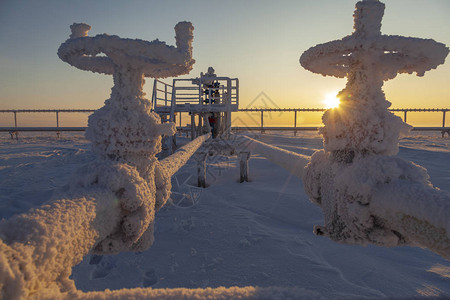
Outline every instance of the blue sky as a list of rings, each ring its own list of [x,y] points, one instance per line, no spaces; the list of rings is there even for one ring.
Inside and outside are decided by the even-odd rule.
[[[70,33],[69,26],[75,22],[85,22],[92,26],[89,36],[104,33],[112,34],[127,38],[139,38],[145,40],[159,39],[175,45],[173,26],[179,21],[187,20],[194,24],[194,56],[196,63],[188,77],[195,77],[209,66],[214,66],[218,75],[240,78],[241,106],[245,108],[262,90],[280,107],[323,107],[322,100],[325,94],[341,90],[345,84],[345,79],[326,78],[302,69],[298,60],[303,51],[316,44],[342,38],[352,32],[355,0],[244,1],[88,1],[84,0],[70,1],[19,1],[1,0],[0,8],[0,109],[27,108],[99,108],[109,96],[112,82],[112,77],[79,70],[59,60],[56,54],[59,45],[67,39]],[[450,0],[385,0],[386,7],[382,29],[383,33],[434,39],[450,46]],[[401,75],[385,84],[387,99],[393,102],[393,107],[450,107],[450,63],[447,57],[447,62],[424,76]],[[147,78],[145,88],[148,95],[152,89],[152,78]]]

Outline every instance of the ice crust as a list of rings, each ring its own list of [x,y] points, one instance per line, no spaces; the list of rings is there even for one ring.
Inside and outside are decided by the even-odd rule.
[[[176,170],[161,167],[155,156],[161,151],[161,136],[175,134],[175,123],[161,124],[161,118],[151,110],[151,102],[144,98],[143,87],[145,76],[159,77],[176,76],[190,72],[193,63],[192,54],[193,25],[188,22],[179,22],[176,27],[177,48],[158,41],[149,42],[138,40],[122,39],[116,36],[101,35],[91,38],[87,36],[90,26],[86,24],[73,24],[71,37],[59,47],[58,54],[62,60],[80,69],[107,74],[113,74],[114,82],[110,99],[105,101],[105,106],[93,113],[89,118],[86,138],[91,141],[97,159],[75,171],[69,185],[63,190],[57,192],[51,203],[0,223],[0,297],[7,299],[19,299],[38,294],[37,298],[52,296],[59,299],[61,292],[75,292],[73,281],[69,279],[71,268],[82,260],[83,256],[89,253],[102,254],[114,254],[124,251],[145,251],[153,242],[153,226],[155,211],[162,207],[170,195],[170,177]],[[196,142],[197,148],[193,147],[180,159],[185,163],[202,142]],[[96,57],[100,53],[104,53],[107,57]],[[184,163],[171,163],[179,167]]]
[[[325,221],[325,226],[315,226],[315,234],[325,235],[338,242],[365,245],[369,243],[385,246],[412,245],[428,248],[446,258],[450,258],[450,195],[433,187],[424,168],[396,157],[399,135],[406,132],[411,127],[387,110],[390,105],[382,90],[383,82],[396,77],[400,73],[415,73],[419,76],[443,63],[450,50],[444,45],[428,39],[381,35],[381,22],[385,5],[377,0],[364,0],[356,3],[354,33],[342,39],[318,45],[304,52],[300,59],[301,66],[315,73],[348,79],[346,87],[338,95],[340,107],[326,111],[322,118],[324,125],[319,131],[324,141],[324,149],[314,153],[303,175],[305,190],[311,200],[322,208]]]
[[[149,110],[151,106],[142,91],[144,76],[165,77],[188,73],[192,67],[192,24],[183,21],[176,26],[177,48],[158,41],[149,42],[121,38],[104,34],[92,38],[86,37],[90,27],[85,24],[73,24],[71,38],[57,50],[61,59],[80,69],[114,75],[114,88],[104,107],[90,117],[87,136],[98,159],[77,170],[69,185],[57,193],[48,204],[0,222],[0,296],[5,299],[59,299],[63,297],[77,299],[182,298],[201,299],[206,298],[228,299],[321,298],[317,294],[297,288],[266,288],[244,287],[190,290],[186,289],[165,290],[139,289],[86,293],[78,292],[69,276],[72,269],[88,252],[106,254],[147,249],[153,241],[154,212],[164,205],[170,193],[170,177],[202,141],[198,140],[169,159],[158,162],[154,156],[161,150],[161,135],[174,134],[174,124],[162,124],[158,116]],[[322,206],[326,226],[316,226],[314,231],[340,242],[358,244],[374,243],[385,246],[410,245],[425,246],[445,257],[449,258],[449,194],[432,187],[425,169],[394,156],[398,150],[398,135],[408,127],[386,110],[389,106],[381,89],[384,80],[391,79],[398,73],[416,73],[420,76],[444,61],[449,49],[431,40],[379,36],[384,6],[377,0],[358,1],[355,17],[355,34],[340,41],[324,44],[305,52],[300,62],[308,69],[326,75],[349,78],[347,88],[340,92],[342,109],[326,111],[323,118],[325,126],[322,130],[325,150],[316,152],[304,171],[299,172],[304,178],[305,190],[314,202]],[[286,168],[294,155],[285,151],[282,165]],[[262,146],[270,157],[274,157],[275,149]],[[97,57],[98,53],[105,53],[108,57]],[[380,49],[384,55],[373,56]]]
[[[150,42],[142,40],[121,38],[115,35],[101,34],[94,37],[88,37],[88,32],[91,27],[83,23],[74,23],[71,27],[72,33],[67,41],[61,45],[57,52],[60,59],[80,69],[100,73],[112,75],[117,65],[131,65],[133,69],[140,69],[146,77],[163,78],[185,74],[190,72],[195,61],[192,56],[193,25],[189,22],[179,22],[175,27],[177,47],[171,46],[157,39]],[[102,53],[108,56],[98,56]]]
[[[305,192],[309,195],[311,200],[322,208],[325,222],[324,226],[315,226],[314,232],[319,235],[325,235],[338,242],[350,244],[366,245],[370,243],[389,247],[407,245],[426,247],[443,256],[449,258],[450,244],[449,234],[450,230],[450,222],[448,216],[450,209],[450,194],[433,187],[429,180],[429,176],[424,168],[394,156],[386,156],[376,155],[355,157],[351,163],[345,164],[333,157],[332,153],[321,150],[314,154],[304,176]]]

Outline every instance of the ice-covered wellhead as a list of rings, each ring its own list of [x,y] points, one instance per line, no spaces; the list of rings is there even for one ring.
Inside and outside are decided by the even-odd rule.
[[[148,195],[130,197],[124,188],[115,191],[121,201],[123,225],[107,238],[96,246],[96,252],[103,253],[118,252],[130,247],[124,245],[123,240],[131,240],[137,249],[147,248],[151,242],[151,232],[144,234],[143,229],[149,227],[153,219],[156,195],[168,195],[170,191],[170,183],[163,188],[168,190],[163,193],[156,193],[155,181],[162,182],[171,182],[162,178],[155,179],[155,170],[158,165],[155,155],[161,151],[161,135],[173,135],[176,126],[172,123],[161,124],[160,117],[151,110],[151,103],[146,99],[143,91],[144,77],[165,78],[189,73],[195,61],[192,58],[193,25],[188,22],[180,22],[175,27],[177,47],[169,46],[158,40],[150,42],[139,40],[126,39],[105,34],[88,38],[89,24],[75,24],[71,26],[72,33],[69,39],[59,47],[58,56],[64,61],[80,69],[106,74],[113,75],[114,83],[110,99],[105,101],[105,105],[89,117],[86,136],[92,143],[93,150],[103,159],[102,163],[117,164],[126,164],[136,169],[148,188],[151,200]],[[158,203],[163,203],[168,199],[159,199]],[[163,174],[157,170],[156,174]],[[139,179],[132,181],[137,183]]]
[[[170,195],[170,177],[196,150],[207,137],[200,137],[184,148],[184,155],[160,163],[155,156],[161,149],[161,135],[172,135],[175,131],[175,123],[162,124],[159,116],[151,111],[151,102],[144,98],[143,87],[145,76],[158,77],[176,76],[188,73],[193,66],[192,52],[193,26],[188,22],[180,22],[175,26],[177,47],[169,46],[157,40],[152,42],[119,38],[105,34],[89,37],[90,26],[86,24],[73,24],[71,37],[59,47],[58,54],[62,60],[80,69],[113,75],[114,81],[110,99],[105,101],[105,105],[90,116],[86,136],[92,143],[92,149],[97,155],[97,159],[77,170],[68,185],[58,191],[47,204],[0,222],[0,297],[7,299],[21,299],[33,295],[37,298],[62,298],[61,292],[72,294],[76,292],[73,281],[69,279],[72,267],[77,264],[89,253],[110,254],[125,251],[141,251],[148,248],[153,240],[153,224],[155,212],[164,205]]]
[[[348,79],[346,86],[338,95],[340,107],[326,111],[323,116],[324,127],[319,130],[324,139],[324,150],[315,153],[306,169],[304,180],[306,190],[312,200],[323,208],[326,226],[317,226],[314,231],[341,242],[361,244],[372,243],[388,246],[407,244],[427,247],[448,258],[450,254],[449,195],[431,186],[425,169],[397,158],[399,135],[410,127],[388,111],[389,104],[382,90],[383,82],[393,78],[400,73],[415,73],[419,76],[443,63],[449,51],[444,44],[427,39],[385,35],[381,34],[381,22],[384,12],[385,5],[377,0],[365,0],[357,2],[354,16],[354,32],[342,39],[318,45],[305,51],[300,58],[301,65],[314,73]],[[418,235],[411,233],[421,231],[425,234]],[[425,209],[428,205],[439,209]],[[397,193],[386,193],[394,189]],[[414,195],[408,190],[416,190]]]

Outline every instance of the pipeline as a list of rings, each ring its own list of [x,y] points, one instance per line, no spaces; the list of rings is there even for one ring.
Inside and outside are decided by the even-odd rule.
[[[303,180],[305,190],[312,202],[320,206],[323,211],[325,225],[315,225],[314,234],[327,236],[338,243],[363,245],[372,244],[388,247],[408,245],[426,248],[450,260],[450,194],[432,186],[426,170],[398,157],[384,156],[354,157],[351,161],[343,162],[322,150],[316,152],[310,157],[269,145],[246,136],[241,136],[247,149],[255,151]]]
[[[262,155],[272,162],[287,170],[287,171],[301,179],[303,179],[304,171],[305,166],[309,163],[311,157],[304,155],[300,154],[279,148],[262,142],[247,136],[240,136],[246,149],[250,151],[254,151]]]
[[[161,170],[164,170],[164,173],[169,177],[173,176],[189,159],[192,155],[204,142],[210,138],[211,134],[205,134],[195,139],[189,143],[180,148],[175,152],[171,155],[165,158],[159,162]]]
[[[167,199],[170,195],[170,177],[181,167],[210,136],[206,134],[189,143],[170,156],[159,162],[155,162],[155,181],[161,180],[169,183],[162,186],[163,192],[158,187],[158,182],[147,182],[134,166],[125,163],[99,159],[77,170],[69,184],[64,190],[56,191],[53,199],[47,204],[6,220],[0,221],[0,296],[5,299],[18,299],[27,298],[33,295],[44,298],[46,294],[76,291],[75,285],[69,278],[72,267],[81,262],[84,256],[90,253],[106,254],[127,251],[143,251],[152,244],[154,215],[158,208],[158,198],[163,194]]]

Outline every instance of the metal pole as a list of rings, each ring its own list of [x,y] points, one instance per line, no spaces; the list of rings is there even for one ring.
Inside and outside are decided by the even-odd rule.
[[[227,87],[226,110],[226,128],[225,135],[226,139],[229,139],[230,138],[231,130],[231,113],[232,97],[232,83],[231,79],[227,79]]]
[[[191,112],[191,140],[194,140],[195,138],[195,116],[194,112]]]
[[[207,156],[205,152],[201,152],[197,154],[198,160],[197,159],[198,187],[206,188],[206,158]]]
[[[17,129],[17,112],[14,111],[14,118],[15,126]]]
[[[167,84],[163,85],[165,86],[165,106],[167,106]]]
[[[407,110],[404,110],[404,121],[406,124],[407,120]]]
[[[236,79],[236,105],[240,106],[239,105],[239,81],[240,80]]]
[[[241,152],[239,153],[240,167],[240,183],[244,182],[244,181],[248,182],[248,161],[250,156],[250,152]]]
[[[262,109],[261,112],[261,133],[264,133],[263,126],[263,115],[264,111]]]
[[[202,102],[202,80],[203,74],[201,73],[199,84],[199,91],[198,89],[199,95],[199,103],[201,106]]]
[[[155,77],[154,81],[152,95],[152,102],[153,110],[156,110],[156,101],[157,103],[156,96],[157,96],[156,91],[157,80]]]
[[[56,118],[57,128],[59,128],[59,113],[60,112],[56,111]]]
[[[296,129],[297,125],[297,110],[294,110],[294,126]],[[294,136],[296,136],[297,132],[294,128]]]
[[[446,110],[443,110],[443,116],[442,127],[445,127],[445,120],[446,114]]]

